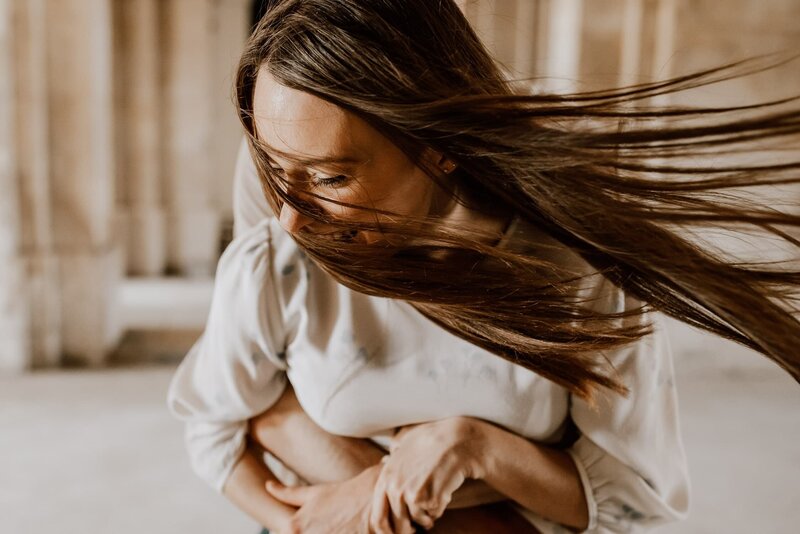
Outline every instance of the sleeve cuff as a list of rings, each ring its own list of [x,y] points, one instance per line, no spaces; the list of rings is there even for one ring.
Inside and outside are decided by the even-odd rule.
[[[218,474],[212,482],[213,487],[218,493],[222,494],[226,483],[235,467],[244,453],[246,448],[246,440],[243,435],[242,438],[235,441],[235,447],[232,448],[226,453],[224,462]]]
[[[585,532],[636,532],[662,524],[685,519],[688,498],[685,485],[673,492],[663,491],[659,492],[653,484],[647,481],[635,471],[604,450],[586,436],[581,436],[567,451],[573,459],[580,476],[586,498],[589,515],[589,523]]]
[[[566,451],[571,456],[579,475],[586,501],[588,512],[589,522],[587,528],[582,532],[591,532],[597,529],[598,516],[597,503],[587,470],[583,460],[573,446]]]

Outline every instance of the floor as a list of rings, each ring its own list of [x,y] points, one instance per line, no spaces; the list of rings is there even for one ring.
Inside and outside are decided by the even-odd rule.
[[[201,534],[256,534],[258,528],[200,482],[191,473],[183,450],[181,428],[165,411],[164,398],[173,365],[163,364],[102,370],[41,372],[19,377],[0,378],[0,534],[186,533]],[[786,375],[766,363],[745,369],[678,368],[684,436],[693,477],[693,508],[690,521],[659,532],[689,534],[785,534],[797,532],[800,521],[800,387]]]

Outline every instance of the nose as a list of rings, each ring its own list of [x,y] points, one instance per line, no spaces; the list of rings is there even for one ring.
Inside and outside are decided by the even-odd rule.
[[[313,221],[311,218],[302,214],[295,209],[288,203],[285,202],[282,206],[279,216],[279,222],[283,229],[290,233],[296,233]]]

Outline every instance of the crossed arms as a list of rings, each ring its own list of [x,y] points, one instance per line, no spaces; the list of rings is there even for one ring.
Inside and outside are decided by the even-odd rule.
[[[583,531],[589,521],[586,502],[579,476],[570,455],[562,451],[539,445],[483,421],[466,418],[453,418],[403,429],[398,435],[390,454],[368,440],[331,435],[317,426],[302,409],[288,386],[279,401],[263,414],[251,419],[249,427],[250,445],[236,464],[223,490],[226,497],[264,526],[277,533],[345,532],[414,533],[416,524],[436,532],[456,532],[533,533],[537,530],[506,502],[512,500],[548,519]],[[282,487],[261,460],[261,449],[267,450],[312,485],[296,488]]]

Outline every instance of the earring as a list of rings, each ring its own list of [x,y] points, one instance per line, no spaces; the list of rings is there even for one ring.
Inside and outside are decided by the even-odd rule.
[[[446,174],[450,174],[457,168],[457,164],[453,161],[444,157],[440,163],[441,170]]]

